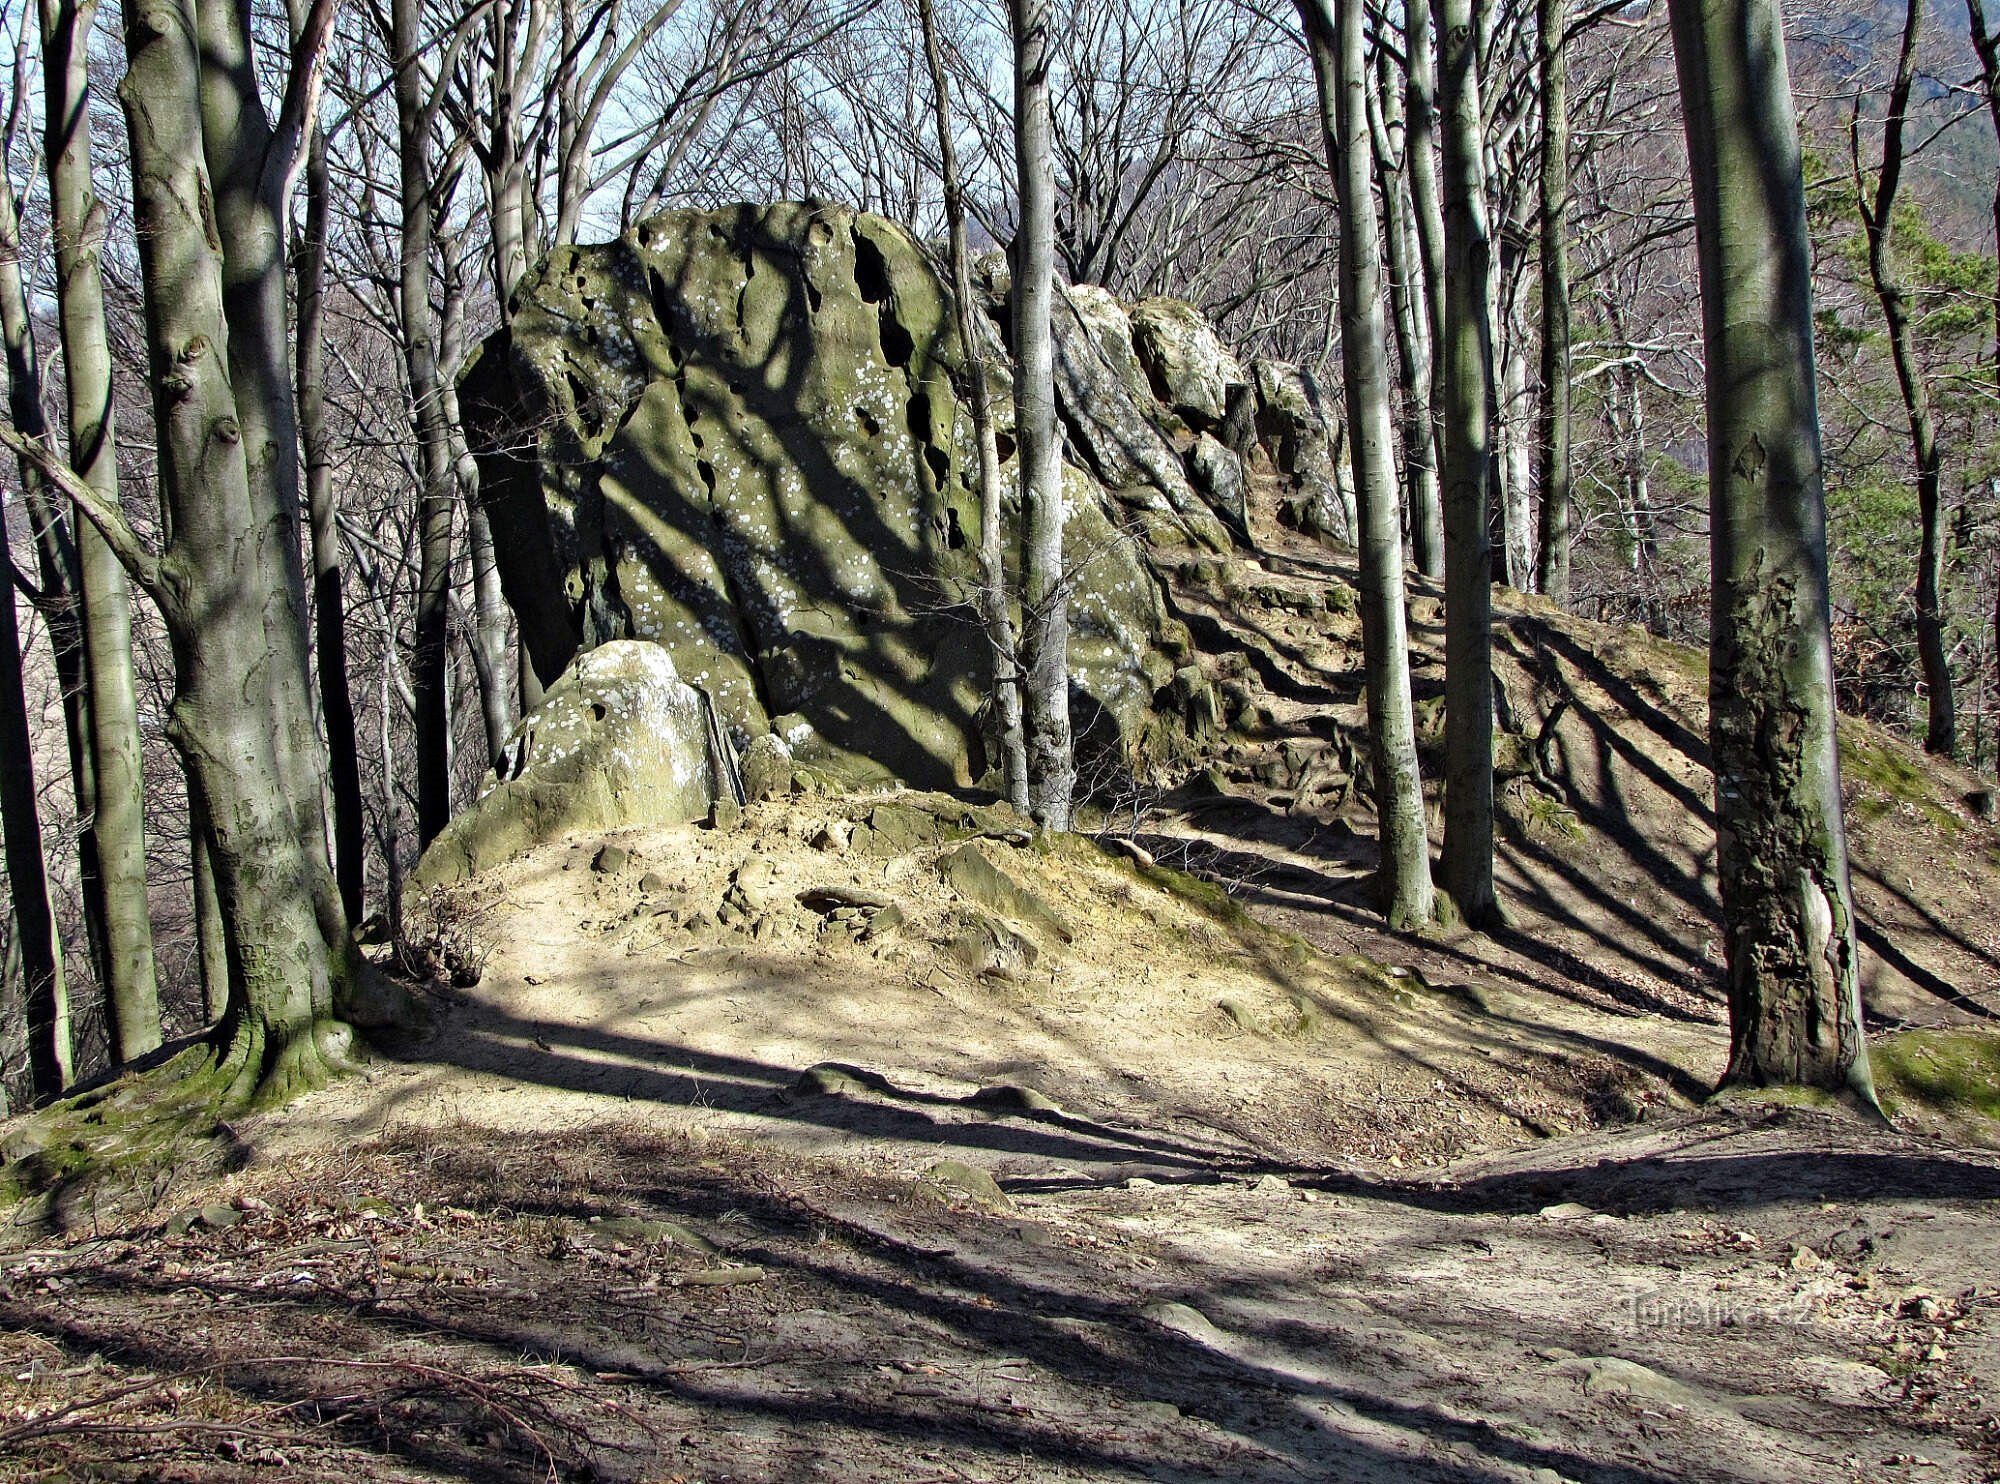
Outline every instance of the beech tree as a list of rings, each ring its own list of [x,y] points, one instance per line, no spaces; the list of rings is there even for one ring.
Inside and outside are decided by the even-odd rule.
[[[1367,705],[1380,837],[1379,894],[1391,927],[1405,930],[1428,926],[1436,915],[1411,701],[1400,510],[1397,498],[1379,226],[1373,194],[1374,160],[1367,106],[1369,76],[1364,53],[1364,0],[1298,0],[1298,9],[1316,74],[1324,137],[1339,204],[1341,236],[1340,304],[1343,377],[1348,418],[1347,444],[1356,494]]]
[[[1724,1083],[1805,1085],[1850,1090],[1872,1105],[1874,1094],[1864,1040],[1835,730],[1821,453],[1816,386],[1811,269],[1799,146],[1778,0],[1669,0],[1694,193],[1706,351],[1712,559],[1710,733],[1715,778],[1719,889],[1725,925],[1731,1054]]]
[[[1539,434],[1538,441],[1540,501],[1537,580],[1540,591],[1559,606],[1568,605],[1570,580],[1571,502],[1571,293],[1568,255],[1570,138],[1564,0],[1539,0],[1538,61],[1541,101],[1540,162],[1540,221],[1541,313]]]
[[[1442,268],[1444,309],[1437,358],[1441,387],[1436,406],[1443,426],[1443,485],[1446,605],[1445,831],[1442,860],[1443,885],[1465,921],[1486,926],[1499,915],[1493,880],[1493,686],[1491,665],[1492,553],[1488,516],[1492,498],[1494,359],[1488,288],[1492,249],[1486,206],[1475,0],[1435,0],[1443,165],[1444,259]]]
[[[74,529],[86,664],[91,850],[97,884],[88,894],[113,1057],[128,1061],[161,1044],[160,1013],[147,882],[142,764],[134,670],[130,586],[123,568],[102,535],[86,520]],[[41,0],[47,157],[70,466],[110,505],[119,498],[111,355],[100,266],[109,212],[94,187],[90,130],[93,104],[87,52],[97,9],[95,0]]]
[[[88,482],[13,431],[5,440],[30,455],[95,525],[164,617],[175,656],[175,693],[167,726],[206,804],[208,846],[226,942],[228,993],[211,1076],[223,1102],[282,1098],[321,1081],[345,1057],[344,1017],[377,1021],[388,1007],[355,950],[327,856],[321,802],[322,753],[310,710],[293,442],[271,431],[288,413],[291,394],[283,304],[282,207],[316,93],[314,69],[334,6],[319,0],[302,29],[275,128],[262,111],[244,12],[212,0],[139,0],[124,9],[128,71],[120,89],[128,130],[165,534],[157,554]]]
[[[1033,817],[1047,829],[1070,829],[1076,773],[1069,710],[1067,577],[1063,569],[1063,499],[1060,446],[1055,417],[1052,311],[1054,291],[1054,191],[1050,152],[1049,53],[1049,0],[1009,0],[1014,52],[1016,166],[1019,185],[1019,221],[1014,240],[1011,299],[1014,329],[1016,432],[1023,529],[1022,634],[1023,704],[1030,803]]]
[[[973,290],[965,209],[952,129],[949,85],[939,43],[932,0],[917,0],[926,64],[932,83],[956,322],[967,367],[966,395],[973,424],[980,494],[980,609],[994,668],[992,699],[1001,744],[1003,786],[1010,803],[1023,814],[1031,813],[1018,652],[1005,581],[1002,523],[1003,480]]]

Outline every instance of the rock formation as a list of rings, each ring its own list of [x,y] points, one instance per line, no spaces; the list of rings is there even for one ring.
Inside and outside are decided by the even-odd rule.
[[[449,885],[565,834],[612,830],[628,824],[690,821],[703,817],[726,786],[728,761],[716,755],[707,701],[679,677],[667,650],[654,644],[613,641],[584,652],[518,730],[504,777],[490,776],[477,804],[456,816],[425,852],[414,886]]]
[[[970,373],[943,283],[920,245],[892,223],[839,206],[789,203],[655,217],[603,246],[560,248],[519,288],[510,333],[488,341],[462,390],[508,591],[536,677],[551,684],[579,652],[625,637],[664,646],[680,676],[707,693],[738,745],[774,733],[799,763],[849,780],[894,777],[928,788],[978,782],[995,756],[981,730],[991,665],[971,605],[978,509],[971,429],[959,392]],[[1192,640],[1166,604],[1158,566],[1163,553],[1220,552],[1244,537],[1245,454],[1307,487],[1328,467],[1325,424],[1303,420],[1299,372],[1239,365],[1191,308],[1156,299],[1129,311],[1105,291],[1077,285],[1058,308],[1058,397],[1066,444],[1067,550],[1079,567],[1073,604],[1072,675],[1082,745],[1162,757],[1178,748],[1189,724],[1173,677],[1192,657]],[[989,257],[981,366],[1003,382],[1004,267]],[[1283,407],[1251,401],[1265,384],[1284,390]]]

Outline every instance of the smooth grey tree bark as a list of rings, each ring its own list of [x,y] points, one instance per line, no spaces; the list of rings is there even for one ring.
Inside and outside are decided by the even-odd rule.
[[[325,277],[330,188],[326,140],[316,128],[309,143],[305,177],[305,216],[294,254],[297,286],[297,402],[310,541],[316,667],[321,720],[326,736],[336,880],[343,908],[351,922],[360,922],[365,906],[364,814],[356,720],[347,667],[347,614],[337,521],[338,505],[332,482],[333,447],[325,407]],[[303,22],[294,3],[295,28]]]
[[[1942,460],[1928,378],[1916,346],[1907,289],[1899,275],[1894,252],[1894,214],[1905,156],[1905,125],[1915,76],[1917,47],[1924,19],[1924,0],[1907,0],[1904,31],[1883,121],[1882,157],[1872,201],[1865,185],[1860,154],[1858,106],[1851,137],[1857,204],[1866,236],[1871,283],[1884,319],[1908,428],[1916,474],[1919,514],[1919,554],[1915,590],[1915,628],[1927,695],[1926,751],[1949,758],[1957,755],[1957,734],[1954,689],[1945,639],[1942,606],[1945,536],[1942,517]]]
[[[1568,257],[1570,140],[1564,0],[1539,0],[1538,71],[1541,95],[1540,168],[1540,257],[1541,279],[1540,396],[1538,408],[1538,446],[1540,510],[1537,574],[1539,590],[1560,607],[1568,607],[1571,563],[1571,289]]]
[[[127,72],[119,91],[125,108],[166,542],[156,557],[119,512],[62,465],[44,470],[98,528],[159,607],[175,653],[175,693],[166,726],[206,801],[207,839],[225,936],[229,989],[216,1060],[205,1074],[223,1104],[277,1101],[316,1084],[346,1060],[340,1015],[382,1019],[389,1008],[380,985],[364,979],[327,859],[319,782],[320,744],[310,706],[295,504],[287,510],[283,466],[294,461],[290,445],[252,447],[236,391],[251,368],[273,362],[271,345],[240,344],[269,330],[247,277],[266,247],[262,223],[236,253],[219,207],[226,191],[210,186],[208,152],[239,161],[240,140],[205,140],[205,119],[229,127],[230,103],[242,104],[249,57],[231,58],[188,0],[133,0],[124,8]],[[279,123],[261,163],[283,181],[313,109],[310,41],[297,50]],[[246,65],[222,86],[231,99],[204,97],[216,74],[238,59]],[[289,374],[282,333],[275,362],[289,400]],[[225,313],[226,297],[247,307],[239,328]],[[255,398],[267,413],[281,395],[259,386]],[[332,4],[315,4],[315,19],[330,25]]]
[[[1433,0],[1438,43],[1443,155],[1444,263],[1444,326],[1437,349],[1441,391],[1437,407],[1443,431],[1446,621],[1445,823],[1441,883],[1464,920],[1480,928],[1500,918],[1493,880],[1493,700],[1491,660],[1492,556],[1488,517],[1492,499],[1494,360],[1488,293],[1492,251],[1486,208],[1477,38],[1473,0]]]
[[[1024,532],[1021,653],[1024,682],[1023,704],[1031,815],[1047,829],[1066,831],[1071,825],[1076,774],[1068,699],[1068,579],[1063,567],[1064,502],[1055,414],[1052,323],[1054,284],[1054,193],[1050,149],[1049,0],[1008,0],[1013,43],[1014,122],[1020,210],[1013,255],[1012,292],[1017,450]]]
[[[0,547],[0,819],[11,906],[24,977],[24,1003],[31,1089],[37,1100],[55,1097],[72,1081],[74,1073],[67,992],[60,943],[48,881],[23,682],[21,639],[16,609],[15,574],[11,553]]]
[[[1442,508],[1437,465],[1437,436],[1432,398],[1432,327],[1406,169],[1410,145],[1401,90],[1389,48],[1378,48],[1378,104],[1382,137],[1377,149],[1393,321],[1397,341],[1405,504],[1412,564],[1427,577],[1443,576]]]
[[[198,781],[190,769],[187,774],[191,891],[196,929],[196,949],[203,990],[205,1019],[210,1026],[218,1025],[227,1013],[229,988],[228,937],[223,920],[211,850],[207,806],[200,794]]]
[[[86,942],[93,965],[108,957],[102,934],[101,888],[93,828],[94,775],[90,744],[89,693],[85,667],[80,574],[75,535],[67,515],[38,474],[30,478],[24,465],[21,491],[32,534],[40,589],[33,600],[45,624],[61,698],[76,820],[81,822],[76,841],[79,886],[85,907]],[[21,276],[20,214],[9,174],[0,169],[0,333],[4,333],[9,375],[10,413],[15,429],[37,442],[47,439],[41,376],[25,285]],[[12,158],[12,141],[19,136],[26,91],[17,81],[0,144],[0,158]],[[17,58],[17,79],[26,75],[26,53]]]
[[[479,470],[465,435],[456,386],[468,355],[465,343],[468,284],[464,260],[448,252],[438,327],[439,397],[457,497],[466,511],[466,548],[472,575],[473,601],[466,646],[474,668],[489,765],[501,768],[515,721],[514,697],[510,679],[516,669],[509,643],[508,610],[502,589],[490,518],[479,497]]]
[[[992,699],[1002,754],[1003,788],[1012,806],[1025,816],[1031,812],[1018,649],[1008,602],[1001,522],[1004,495],[1002,473],[970,270],[970,257],[961,179],[951,121],[949,84],[938,40],[932,0],[918,0],[919,19],[933,92],[956,321],[968,369],[967,399],[974,428],[980,497],[980,608],[994,672]]]
[[[1397,498],[1379,226],[1373,193],[1374,157],[1368,119],[1369,75],[1364,56],[1365,0],[1298,0],[1298,9],[1315,72],[1322,128],[1339,208],[1342,368],[1348,417],[1348,448],[1357,500],[1362,620],[1370,736],[1380,837],[1379,901],[1392,929],[1417,930],[1435,922],[1436,912],[1411,701],[1400,512]]]
[[[100,534],[86,521],[76,531],[87,683],[91,789],[91,829],[98,888],[86,897],[86,908],[99,913],[100,972],[112,1058],[119,1064],[138,1058],[161,1042],[158,988],[147,880],[143,770],[131,628],[132,595],[126,573]],[[110,504],[119,498],[111,354],[100,264],[109,212],[95,192],[90,131],[93,102],[87,51],[97,8],[94,0],[43,0],[41,8],[46,114],[45,153],[48,169],[58,311],[65,377],[69,465]]]
[[[1407,136],[1404,168],[1411,196],[1411,226],[1423,272],[1423,298],[1432,369],[1431,401],[1435,442],[1433,465],[1443,479],[1445,429],[1441,418],[1445,406],[1443,341],[1446,333],[1445,228],[1441,181],[1436,46],[1432,32],[1432,15],[1428,6],[1405,4]],[[1441,548],[1438,569],[1428,575],[1443,575]]]
[[[14,920],[13,946],[23,975],[23,1003],[31,1092],[38,1099],[57,1097],[73,1078],[74,1068],[67,989],[60,938],[49,886],[24,684],[23,656],[16,604],[17,575],[8,543],[0,538],[0,843],[7,869],[10,913]],[[18,249],[0,258],[0,330],[4,331],[10,420],[23,444],[45,435],[40,400],[40,372],[20,280]],[[0,248],[18,246],[17,217],[11,181],[0,161]],[[42,483],[39,465],[25,453],[20,461],[23,486],[32,488]]]
[[[399,249],[401,340],[418,448],[419,498],[419,570],[412,667],[416,704],[417,833],[420,847],[429,843],[450,820],[448,647],[449,641],[449,570],[454,510],[454,479],[438,364],[437,329],[431,299],[432,194],[431,125],[437,101],[428,95],[421,61],[425,48],[420,0],[390,0],[388,37],[395,74],[393,89],[398,123],[401,230]]]
[[[1802,1084],[1845,1091],[1875,1103],[1864,1038],[1837,755],[1809,249],[1799,147],[1778,0],[1669,0],[1690,161],[1702,289],[1708,416],[1712,565],[1710,728],[1716,786],[1719,886],[1725,929],[1732,1050],[1724,1084]]]

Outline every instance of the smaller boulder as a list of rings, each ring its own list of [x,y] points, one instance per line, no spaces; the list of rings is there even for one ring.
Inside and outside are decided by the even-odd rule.
[[[547,841],[578,833],[699,820],[708,813],[717,788],[702,693],[681,679],[666,648],[645,641],[619,640],[585,651],[549,690],[541,706],[519,724],[506,752],[512,763],[507,777],[488,773],[477,802],[451,821],[432,843],[410,880],[412,891],[453,884]]]
[[[1204,432],[1220,426],[1228,410],[1229,387],[1246,382],[1242,367],[1197,308],[1181,300],[1158,296],[1142,301],[1129,311],[1133,346],[1158,399],[1195,431]]]

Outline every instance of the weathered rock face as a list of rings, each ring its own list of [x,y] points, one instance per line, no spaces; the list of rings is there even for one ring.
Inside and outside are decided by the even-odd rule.
[[[1134,306],[1130,314],[1135,347],[1157,398],[1197,432],[1213,431],[1226,416],[1229,386],[1247,384],[1243,368],[1196,309],[1180,300],[1156,296]]]
[[[571,833],[614,829],[627,825],[692,821],[705,815],[718,791],[717,760],[712,755],[707,705],[701,693],[680,678],[666,649],[650,643],[615,640],[582,654],[511,740],[512,767],[505,779],[489,773],[477,802],[453,819],[428,848],[413,880],[415,886],[449,885],[540,843]]]
[[[855,779],[893,776],[928,788],[977,781],[995,755],[981,731],[991,663],[971,609],[979,506],[970,422],[958,393],[969,373],[947,293],[920,246],[893,224],[839,206],[784,204],[662,215],[601,246],[560,249],[518,290],[512,333],[489,342],[461,390],[508,592],[537,676],[551,682],[579,651],[625,637],[657,642],[741,741],[775,732],[800,763]],[[1191,652],[1187,633],[1169,616],[1151,558],[1156,547],[1226,549],[1240,520],[1238,455],[1209,438],[1198,454],[1188,420],[1155,398],[1125,309],[1101,291],[1077,287],[1058,302],[1058,401],[1068,445],[1066,550],[1089,556],[1073,600],[1071,664],[1079,723],[1130,748],[1180,733],[1172,677]],[[997,301],[981,322],[980,363],[1000,366]],[[1213,372],[1214,354],[1154,349]]]

